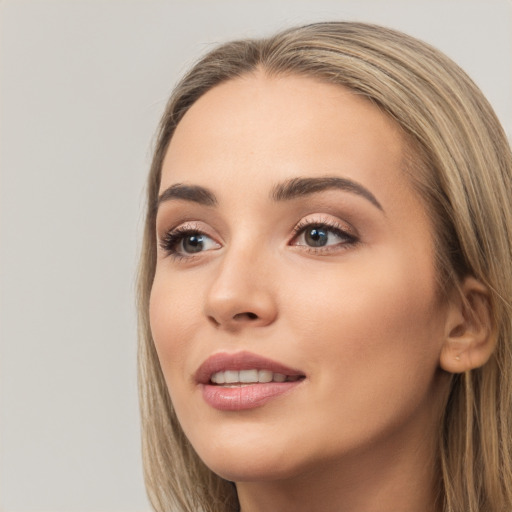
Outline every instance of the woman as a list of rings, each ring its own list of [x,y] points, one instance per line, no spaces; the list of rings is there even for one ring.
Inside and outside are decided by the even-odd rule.
[[[512,158],[507,141],[493,111],[474,84],[455,64],[431,47],[401,33],[375,26],[355,23],[320,23],[283,32],[267,40],[228,42],[205,56],[176,87],[162,120],[149,180],[147,217],[140,280],[141,342],[139,353],[145,474],[149,495],[155,510],[217,511],[412,511],[495,512],[512,510],[511,422]]]

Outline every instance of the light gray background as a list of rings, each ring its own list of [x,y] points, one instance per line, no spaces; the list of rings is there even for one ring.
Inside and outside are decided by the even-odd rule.
[[[39,1],[0,1],[0,231],[1,235],[0,456],[0,511],[9,512],[141,512],[149,510],[142,484],[136,390],[134,284],[145,175],[148,167],[153,133],[173,83],[195,58],[217,42],[236,37],[264,35],[292,24],[331,19],[353,19],[376,22],[400,29],[437,45],[466,69],[490,99],[510,135],[512,128],[512,4],[509,0],[309,1],[232,0],[134,1]]]

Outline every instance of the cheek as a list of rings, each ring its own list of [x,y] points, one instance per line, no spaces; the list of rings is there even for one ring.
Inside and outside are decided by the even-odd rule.
[[[318,367],[327,364],[335,377],[348,386],[354,383],[374,383],[379,380],[389,383],[390,387],[410,378],[422,386],[426,385],[437,367],[443,332],[443,312],[436,300],[434,272],[429,264],[396,255],[383,253],[377,258],[372,258],[372,265],[366,264],[363,257],[315,274],[309,274],[308,282],[302,282],[302,287],[307,293],[295,294],[296,299],[290,313],[293,317],[291,324],[301,325],[303,348]],[[323,372],[321,379],[328,379],[327,373]]]
[[[165,273],[157,271],[151,292],[149,312],[151,330],[156,349],[164,375],[170,387],[172,378],[173,383],[183,381],[187,358],[190,345],[187,341],[197,329],[198,312],[198,305],[193,293],[181,293],[180,285],[174,279],[172,283],[162,274]]]
[[[319,442],[318,450],[326,450],[325,455],[360,443],[362,439],[370,440],[420,416],[427,422],[435,410],[436,379],[442,331],[442,310],[437,308],[434,289],[424,269],[422,279],[417,279],[414,272],[404,272],[404,267],[399,260],[396,265],[387,264],[385,275],[377,269],[366,268],[365,272],[337,272],[337,276],[324,274],[315,276],[315,292],[301,295],[301,299],[294,302],[295,308],[290,310],[298,344],[295,348],[307,362],[311,378],[312,393],[310,403],[315,403],[311,420],[330,442]],[[303,282],[304,289],[309,287]]]

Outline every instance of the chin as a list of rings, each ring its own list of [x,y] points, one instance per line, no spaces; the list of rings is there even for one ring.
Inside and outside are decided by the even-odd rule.
[[[301,473],[296,468],[292,468],[287,464],[283,466],[281,461],[254,461],[249,463],[247,460],[224,460],[217,463],[209,464],[205,461],[210,470],[222,478],[229,481],[236,482],[257,482],[283,480],[291,479]]]
[[[300,461],[290,458],[290,451],[278,446],[269,446],[268,441],[264,443],[252,442],[240,439],[241,443],[237,443],[235,446],[224,443],[218,444],[213,444],[206,450],[197,450],[199,456],[209,469],[226,480],[235,482],[252,481],[271,481],[291,478],[302,472]]]

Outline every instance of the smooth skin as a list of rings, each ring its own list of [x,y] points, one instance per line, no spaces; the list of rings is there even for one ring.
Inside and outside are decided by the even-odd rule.
[[[181,120],[171,141],[163,164],[161,193],[178,184],[207,189],[213,200],[167,196],[159,205],[157,217],[158,259],[150,306],[152,333],[169,391],[183,430],[204,462],[219,475],[236,483],[242,512],[278,511],[353,512],[431,512],[438,509],[436,497],[439,474],[435,458],[439,423],[449,387],[449,374],[484,364],[492,349],[486,326],[486,289],[470,277],[462,285],[470,304],[476,304],[479,315],[469,315],[462,300],[449,293],[450,301],[437,288],[431,224],[423,205],[404,172],[405,139],[395,123],[365,99],[344,88],[301,77],[269,77],[259,72],[216,86],[197,101]],[[301,370],[306,378],[289,392],[257,408],[244,411],[220,411],[206,404],[193,374],[211,354],[248,351]],[[276,199],[275,188],[297,178],[327,178],[350,180],[357,188],[333,187]]]

